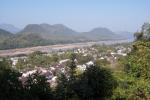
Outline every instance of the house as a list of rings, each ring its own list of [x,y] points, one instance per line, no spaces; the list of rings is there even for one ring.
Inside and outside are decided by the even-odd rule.
[[[90,61],[85,64],[88,66],[94,65],[94,62],[92,61]]]
[[[63,59],[65,60],[60,60],[59,63],[61,64],[66,62],[70,60],[71,59]]]
[[[77,65],[77,69],[84,71],[86,70],[86,65],[84,64],[82,65]]]

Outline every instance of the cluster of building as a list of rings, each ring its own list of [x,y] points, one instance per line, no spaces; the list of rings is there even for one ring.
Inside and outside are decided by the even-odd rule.
[[[73,52],[77,54],[81,54],[83,56],[91,55],[93,58],[93,60],[92,61],[88,61],[84,64],[81,65],[77,64],[77,69],[83,71],[85,71],[87,67],[92,66],[90,65],[94,65],[94,60],[98,60],[97,59],[101,60],[105,59],[111,63],[115,62],[119,56],[126,56],[131,50],[131,48],[126,48],[122,46],[117,46],[119,47],[115,47],[115,51],[109,50],[108,50],[105,52],[98,52],[98,50],[93,47],[83,48],[77,48],[72,50]],[[68,74],[67,71],[68,73],[68,68],[66,67],[66,63],[71,59],[63,59],[61,60],[57,63],[53,65],[48,68],[39,67],[35,67],[35,68],[31,70],[31,69],[23,71],[22,74],[21,80],[24,82],[27,78],[28,77],[33,74],[38,72],[39,74],[44,75],[47,79],[48,82],[53,86],[55,86],[57,82],[57,78],[58,74],[63,73],[66,75]],[[20,58],[22,59],[26,59],[26,57],[14,57],[10,58],[12,62],[12,66],[15,67],[15,66]],[[58,55],[64,54],[66,52],[68,51],[61,51],[59,52],[58,50]],[[78,59],[75,60],[78,62]],[[49,55],[48,53],[47,55]]]
[[[23,83],[27,80],[28,77],[33,75],[37,73],[41,74],[39,75],[44,75],[46,77],[47,81],[48,82],[49,82],[52,87],[56,86],[57,82],[58,74],[62,73],[66,75],[68,75],[68,71],[69,71],[68,67],[66,67],[66,63],[70,60],[68,59],[63,60],[59,61],[59,63],[52,66],[48,68],[38,67],[34,67],[36,68],[29,70],[31,69],[29,69],[20,73],[22,73],[22,75],[21,79]],[[77,65],[77,67],[78,69],[83,71],[86,70],[87,66],[88,68],[89,66],[95,64],[91,61],[90,61],[85,64],[81,65]]]

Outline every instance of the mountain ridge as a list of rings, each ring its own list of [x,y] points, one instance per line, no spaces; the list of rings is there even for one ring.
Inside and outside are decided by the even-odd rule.
[[[21,30],[13,25],[9,24],[0,24],[0,29],[2,29],[12,33],[15,34]]]
[[[25,32],[34,33],[39,33],[54,34],[73,34],[77,33],[77,32],[73,30],[70,28],[69,28],[62,24],[56,24],[52,25],[44,23],[45,24],[30,24],[26,25],[24,29],[20,32],[18,33],[27,33]]]
[[[95,41],[107,40],[124,39],[120,37],[122,36],[116,34],[107,28],[98,27],[93,29],[88,32],[78,32],[62,24],[56,24],[52,25],[44,23],[42,24],[29,24],[24,27],[21,31],[16,34],[11,34],[13,35],[9,37],[8,38],[6,34],[6,38],[2,41],[1,41],[0,45],[0,49],[5,49],[18,48],[23,47],[38,46],[47,45],[56,44],[60,43],[59,44],[80,42]],[[4,36],[5,38],[5,35]]]
[[[3,29],[0,29],[0,43],[4,43],[2,42],[8,39],[8,38],[13,37],[13,34]]]

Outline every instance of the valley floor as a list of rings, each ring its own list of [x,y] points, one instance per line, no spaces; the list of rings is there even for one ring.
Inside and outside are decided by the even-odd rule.
[[[11,49],[7,50],[0,50],[0,57],[14,56],[21,55],[27,55],[33,52],[38,51],[49,53],[49,52],[53,52],[61,50],[67,50],[76,48],[80,48],[87,47],[91,46],[95,44],[110,44],[121,43],[130,42],[133,40],[112,40],[110,41],[106,41],[90,42],[79,43],[65,44],[59,44],[55,45],[41,46],[32,47],[24,48]]]

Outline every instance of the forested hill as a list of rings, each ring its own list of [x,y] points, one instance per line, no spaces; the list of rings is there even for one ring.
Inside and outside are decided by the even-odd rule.
[[[102,27],[96,28],[88,32],[78,32],[72,29],[67,27],[67,26],[60,24],[48,25],[50,24],[30,24],[25,27],[25,28],[18,32],[14,34],[11,34],[11,33],[8,35],[9,32],[4,31],[0,31],[2,32],[0,33],[4,35],[0,35],[0,38],[2,38],[0,42],[0,49],[7,49],[18,48],[27,47],[38,46],[56,44],[72,43],[79,42],[95,41],[108,40],[124,39],[128,39],[126,37],[116,34],[110,30],[106,28],[100,28]]]
[[[120,39],[124,37],[118,37],[120,36],[116,34],[107,28],[98,27],[96,28],[95,28],[91,30],[88,32],[83,33],[86,37],[87,38],[93,40],[102,40],[115,39]]]
[[[13,34],[5,30],[1,29],[0,30],[0,43],[4,43],[2,42],[13,36]]]

